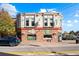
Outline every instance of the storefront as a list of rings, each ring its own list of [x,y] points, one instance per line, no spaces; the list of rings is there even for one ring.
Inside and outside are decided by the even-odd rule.
[[[21,36],[22,42],[25,43],[29,41],[41,42],[41,43],[45,42],[49,43],[48,42],[50,43],[53,42],[51,43],[55,42],[53,43],[58,42],[58,38],[55,39],[55,37],[58,37],[58,34],[56,33],[61,32],[62,28],[61,27],[61,21],[62,17],[61,14],[57,13],[23,13],[25,14],[21,14],[17,15],[17,23],[18,25],[17,30],[21,29],[20,30],[21,32],[20,33],[24,34],[22,35]],[[55,33],[57,35],[52,35]]]

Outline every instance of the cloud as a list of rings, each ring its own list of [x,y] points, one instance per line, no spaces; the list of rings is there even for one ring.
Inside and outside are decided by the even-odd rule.
[[[46,9],[40,9],[39,13],[40,12],[47,12]]]
[[[78,11],[77,9],[74,16],[76,17],[79,17],[79,8]]]
[[[66,20],[62,21],[63,28],[64,27],[73,27],[73,29],[75,25],[78,24],[79,24],[79,20],[75,19],[76,20]]]
[[[6,3],[3,3],[0,5],[0,9],[2,9],[2,8],[6,11],[13,17],[15,17],[18,11],[17,11],[16,7],[10,4]]]
[[[62,21],[62,25],[63,31],[71,31],[71,30],[75,31],[79,30],[78,25],[79,27],[79,20],[77,19],[73,19],[75,20],[64,20]]]
[[[75,23],[79,23],[79,20],[75,19],[74,22]]]
[[[63,21],[62,25],[64,29],[65,26],[66,28],[69,27],[73,27],[73,24],[71,23],[64,23]]]
[[[69,27],[73,27],[73,25],[74,24],[70,23],[66,25]]]
[[[39,10],[41,11],[38,12],[57,12],[56,9],[43,9],[45,8]]]
[[[71,23],[73,21],[69,20],[68,19],[67,23]]]
[[[79,17],[79,13],[77,13],[76,12],[75,17]]]
[[[65,21],[65,20],[62,22],[63,26],[68,27],[72,27],[73,25],[72,21],[70,20]]]

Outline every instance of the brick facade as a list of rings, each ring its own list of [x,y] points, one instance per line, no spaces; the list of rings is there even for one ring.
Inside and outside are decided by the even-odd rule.
[[[43,23],[41,23],[42,25],[40,25],[40,23],[39,23],[39,26],[36,27],[28,27],[26,26],[26,27],[24,27],[25,26],[25,20],[23,20],[24,18],[21,17],[24,17],[28,15],[28,16],[35,15],[35,14],[23,14],[23,15],[20,15],[17,17],[17,24],[19,25],[17,26],[17,30],[21,30],[21,40],[22,40],[22,43],[29,43],[30,41],[40,42],[41,44],[46,44],[46,43],[55,44],[58,42],[58,34],[60,32],[61,33],[61,30],[62,30],[61,25],[60,25],[61,22],[59,22],[59,24],[55,25],[53,27],[46,27],[45,28],[43,27]],[[50,35],[47,35],[48,37],[45,36],[46,34],[45,34],[45,30],[50,30]],[[34,18],[35,20],[42,19],[40,22],[43,22],[43,17],[42,17],[43,15],[42,16],[39,16],[39,18]],[[55,16],[55,17],[53,16],[54,18],[53,20],[54,20],[54,22],[55,22],[55,17],[57,17]],[[56,18],[56,22],[58,22],[59,20],[57,21],[57,18]],[[52,16],[52,13],[51,14],[47,14]],[[33,40],[28,40],[28,38]],[[59,18],[58,19],[60,19],[61,17]],[[35,17],[37,17],[37,15]],[[41,28],[40,26],[42,26]],[[49,37],[51,37],[50,39]],[[20,18],[18,19],[18,18]],[[50,23],[49,24],[50,25]],[[21,25],[23,25],[21,26]],[[54,15],[54,14],[53,15]],[[57,15],[57,14],[56,15]],[[60,15],[59,15],[60,16]],[[50,17],[49,17],[50,18]],[[49,21],[50,22],[50,21]],[[24,22],[24,23],[23,23]],[[55,23],[54,23],[55,24]],[[24,25],[23,24],[24,24]],[[20,25],[20,26],[19,26]],[[33,39],[32,38],[33,38]]]

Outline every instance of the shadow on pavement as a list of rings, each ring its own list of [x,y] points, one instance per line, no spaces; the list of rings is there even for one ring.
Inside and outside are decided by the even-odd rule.
[[[0,52],[0,56],[21,56],[21,55],[9,54],[4,52]]]

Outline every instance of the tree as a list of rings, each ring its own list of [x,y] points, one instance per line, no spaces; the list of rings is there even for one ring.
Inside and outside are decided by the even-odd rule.
[[[74,31],[70,31],[69,34],[75,35],[75,32]]]
[[[11,17],[8,12],[2,11],[0,14],[0,35],[15,35],[16,34],[15,27],[15,22]]]
[[[69,34],[69,39],[71,40],[75,39],[75,32],[74,31],[70,31]]]
[[[65,32],[61,35],[64,37],[61,37],[65,40],[72,40],[76,39],[75,32],[73,31],[68,32],[70,33]],[[78,33],[78,32],[77,31],[77,33]]]
[[[64,32],[62,35],[62,40],[67,40],[69,35],[69,33],[68,32]]]
[[[75,35],[77,35],[79,32],[79,31],[76,31]]]

